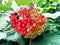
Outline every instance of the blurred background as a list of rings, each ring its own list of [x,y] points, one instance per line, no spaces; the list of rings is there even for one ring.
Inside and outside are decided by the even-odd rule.
[[[0,45],[28,45],[29,43],[29,39],[25,39],[21,36],[17,34],[17,33],[12,30],[14,30],[11,26],[9,17],[11,12],[16,12],[21,9],[25,7],[29,8],[30,6],[37,7],[39,8],[39,12],[45,16],[46,18],[47,16],[47,21],[44,33],[40,36],[39,36],[32,41],[32,45],[60,45],[60,0],[0,0]]]

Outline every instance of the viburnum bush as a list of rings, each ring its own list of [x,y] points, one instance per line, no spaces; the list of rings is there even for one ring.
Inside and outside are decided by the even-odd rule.
[[[41,14],[37,11],[40,9],[32,7],[31,7],[28,9],[29,8],[24,8],[20,10],[15,13],[11,13],[10,16],[10,18],[11,24],[15,31],[16,32],[21,35],[25,37],[23,38],[28,38],[26,39],[33,38],[31,39],[37,38],[35,37],[42,34],[43,31],[44,33],[44,29],[46,22],[46,17],[45,19],[44,15]]]

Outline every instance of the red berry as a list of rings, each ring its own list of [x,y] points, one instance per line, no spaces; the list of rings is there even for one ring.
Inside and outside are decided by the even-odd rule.
[[[25,19],[23,22],[26,26],[27,22]]]
[[[15,31],[20,34],[29,38],[34,38],[39,34],[41,33],[38,31],[42,30],[40,29],[44,27],[46,20],[46,18],[38,12],[36,8],[30,7],[29,9],[25,8],[21,10],[20,10],[17,12],[18,20],[15,14],[13,13],[10,14],[10,18],[11,24]],[[42,25],[43,25],[43,26],[42,27]],[[38,34],[38,32],[39,32],[39,33]],[[36,34],[35,35],[35,33],[36,33]]]
[[[26,24],[22,24],[22,27],[26,27]]]
[[[25,31],[26,31],[26,28],[25,27],[20,30]]]
[[[24,31],[23,34],[26,35],[27,33],[27,31]]]
[[[29,9],[29,11],[32,10],[33,10],[33,9],[32,5]]]
[[[32,27],[31,31],[34,31],[36,29]]]
[[[17,30],[21,30],[22,28],[21,27],[17,27]]]

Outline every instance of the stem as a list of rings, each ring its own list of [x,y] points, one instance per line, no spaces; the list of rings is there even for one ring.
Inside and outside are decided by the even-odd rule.
[[[30,39],[29,45],[32,45],[32,39]]]
[[[13,28],[12,30],[6,31],[8,33],[14,31]]]

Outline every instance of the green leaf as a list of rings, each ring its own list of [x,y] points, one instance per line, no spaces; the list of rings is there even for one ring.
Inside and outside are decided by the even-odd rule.
[[[21,45],[25,45],[26,41],[26,39],[14,32],[10,33],[9,32],[6,39],[9,40],[16,41]]]
[[[46,4],[46,0],[38,0],[38,6],[41,7]]]
[[[38,37],[32,41],[32,45],[60,45],[60,35],[54,34],[56,33],[52,34],[48,33],[50,34],[46,33],[44,33],[44,34]]]
[[[16,2],[19,6],[22,5],[27,5],[31,3],[35,4],[34,3],[34,0],[15,0]]]
[[[2,14],[2,15],[0,19],[0,29],[4,28],[8,23],[6,22],[9,21],[9,14],[5,12],[3,13]]]
[[[10,41],[3,39],[0,40],[0,45],[19,45],[17,42],[9,40]]]
[[[3,11],[12,10],[12,8],[8,5],[2,5],[0,2],[0,10],[5,10]],[[3,9],[3,7],[4,7],[4,8]]]
[[[53,0],[54,2],[59,3],[60,3],[60,0]]]

